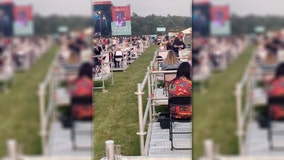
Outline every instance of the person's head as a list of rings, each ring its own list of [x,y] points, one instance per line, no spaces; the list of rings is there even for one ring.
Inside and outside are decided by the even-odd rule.
[[[268,54],[266,56],[264,60],[264,63],[269,64],[275,64],[277,60],[277,56],[275,51],[273,50],[268,50]]]
[[[191,80],[190,75],[191,75],[190,70],[191,72],[191,67],[189,63],[187,62],[182,62],[179,66],[177,72],[176,80],[177,79],[181,77],[185,77],[190,80]]]
[[[90,63],[83,63],[80,68],[79,71],[78,77],[87,77],[91,79],[92,79],[92,67]]]
[[[165,59],[165,63],[169,65],[172,65],[177,63],[178,61],[177,57],[176,56],[174,51],[172,50],[171,49],[168,53],[166,58]]]
[[[276,78],[281,77],[283,77],[284,75],[284,63],[280,63],[282,64],[279,64],[276,70],[275,75]]]
[[[181,39],[183,39],[184,33],[183,32],[179,32],[178,34],[178,38]]]

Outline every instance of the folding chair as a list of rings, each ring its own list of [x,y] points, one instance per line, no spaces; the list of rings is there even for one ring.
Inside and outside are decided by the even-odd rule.
[[[274,144],[273,143],[273,133],[274,131],[274,135],[281,135],[281,133],[284,137],[284,130],[281,130],[273,131],[272,126],[272,122],[275,121],[283,121],[284,123],[284,117],[280,119],[274,119],[272,115],[272,109],[271,105],[279,105],[284,107],[284,96],[276,96],[274,97],[269,97],[268,100],[268,131],[268,135],[269,147],[271,150],[275,149],[283,149],[284,151],[284,145],[283,147],[279,147],[275,148]]]
[[[164,93],[167,93],[170,82],[175,78],[176,78],[176,73],[164,73]],[[172,70],[173,71],[178,69],[168,69],[165,71],[171,71]]]
[[[78,107],[78,105],[92,105],[92,98],[91,96],[87,96],[85,97],[72,97],[71,100],[71,136],[72,146],[73,150],[77,150],[78,149],[76,141],[76,134],[86,135],[88,134],[92,134],[92,128],[89,129],[91,130],[79,130],[81,131],[76,130],[75,120],[76,121],[84,121],[91,122],[93,117],[89,117],[82,119],[78,119],[78,118],[75,111],[76,111],[76,107]],[[93,105],[92,107],[92,113],[93,111]]]
[[[174,142],[173,135],[176,134],[190,134],[193,132],[191,131],[182,132],[174,131],[173,128],[173,124],[174,122],[185,123],[190,123],[191,121],[191,117],[189,117],[182,119],[175,118],[175,114],[174,116],[171,110],[173,109],[176,110],[176,107],[185,106],[191,106],[191,96],[185,96],[181,97],[181,96],[179,97],[173,97],[169,98],[168,103],[169,110],[170,114],[170,125],[169,132],[171,144],[171,150],[175,149],[176,150],[190,150],[193,148],[178,148],[174,146]],[[189,107],[185,107],[184,109],[190,109]]]

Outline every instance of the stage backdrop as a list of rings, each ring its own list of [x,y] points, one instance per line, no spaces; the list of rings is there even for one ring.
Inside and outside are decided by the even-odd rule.
[[[14,20],[13,29],[15,37],[16,36],[31,36],[34,34],[34,30],[33,15],[32,6],[28,5],[30,6],[15,6],[13,10]]]
[[[111,13],[111,8],[112,4],[111,1],[95,1],[97,2],[93,2],[93,17],[94,35],[95,37],[106,36],[111,36],[111,20],[112,22]]]
[[[231,33],[230,15],[229,11],[229,7],[227,6],[212,6],[210,10],[210,15],[211,19],[210,28],[211,35],[216,36],[223,36],[230,35]]]
[[[197,34],[201,36],[205,36],[205,37],[210,35],[210,5],[211,7],[210,1],[206,0],[202,1],[195,1],[197,0],[193,1],[192,14],[192,24],[193,34]]]
[[[1,2],[0,0],[0,37],[3,36],[8,37],[13,35],[13,3],[10,1],[5,1]]]
[[[111,7],[112,15],[112,23],[111,21],[112,35],[115,36],[126,35],[130,35],[132,34],[131,29],[131,25],[130,10],[130,6],[113,6]]]

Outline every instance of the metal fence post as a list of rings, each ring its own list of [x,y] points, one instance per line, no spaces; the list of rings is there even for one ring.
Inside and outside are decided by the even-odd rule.
[[[15,140],[14,139],[10,139],[7,141],[8,153],[9,160],[16,160],[18,159],[17,152],[17,145]]]
[[[208,139],[204,141],[204,148],[205,160],[213,160],[214,158],[214,150],[213,141],[210,139]]]
[[[112,140],[108,140],[105,142],[106,148],[106,160],[114,160],[114,141]]]
[[[46,143],[45,139],[46,135],[45,122],[45,91],[44,84],[40,84],[39,91],[39,96],[40,110],[39,108],[40,114],[40,135],[42,139],[42,149],[45,156],[46,153]]]
[[[242,109],[242,91],[241,84],[237,84],[236,87],[236,104],[237,120],[237,133],[239,144],[238,143],[239,149],[239,151],[242,156],[243,154],[243,134],[242,119],[242,115],[241,117],[242,111],[241,113]]]
[[[144,136],[146,133],[144,132],[143,123],[143,113],[142,98],[142,94],[143,96],[144,92],[142,92],[141,88],[141,84],[139,84],[141,83],[137,84],[137,92],[135,93],[138,97],[138,109],[139,125],[139,132],[137,132],[137,136],[138,134],[140,137],[140,154],[143,155],[145,154],[144,147]]]
[[[147,67],[147,71],[149,74],[147,80],[148,84],[147,82],[148,86],[148,102],[150,100],[153,92],[152,93],[151,86],[151,73],[150,75],[151,71],[150,67]],[[152,121],[152,104],[150,104],[151,106],[149,110],[149,119],[151,123]]]

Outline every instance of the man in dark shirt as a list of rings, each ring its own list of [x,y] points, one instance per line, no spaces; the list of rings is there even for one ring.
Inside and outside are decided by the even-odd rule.
[[[185,47],[185,43],[184,45],[183,38],[184,34],[181,32],[179,32],[177,37],[175,39],[173,43],[173,50],[174,50],[177,57],[179,57],[179,51],[180,49],[184,49]]]

